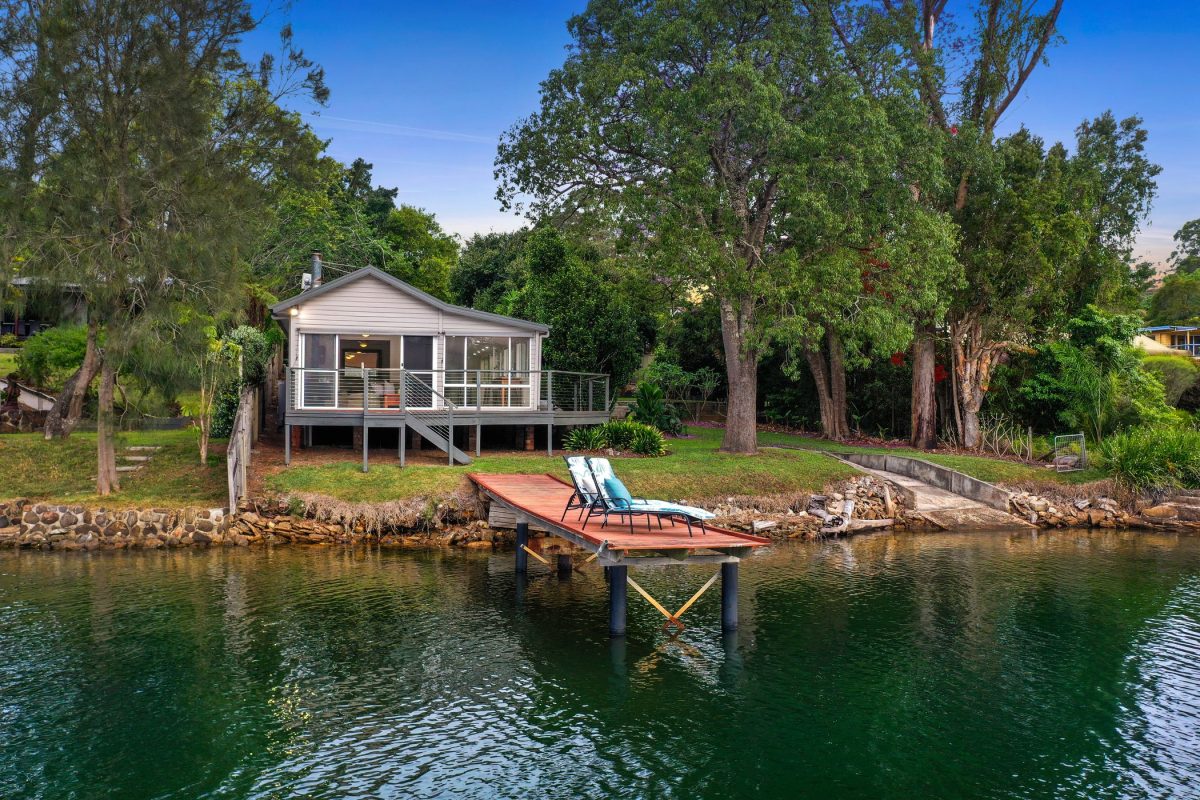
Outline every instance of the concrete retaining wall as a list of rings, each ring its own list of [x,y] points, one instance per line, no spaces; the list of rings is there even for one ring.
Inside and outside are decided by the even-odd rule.
[[[839,457],[868,468],[900,474],[959,495],[1004,512],[1010,511],[1010,493],[996,486],[952,469],[920,459],[888,454],[854,453],[840,453]]]

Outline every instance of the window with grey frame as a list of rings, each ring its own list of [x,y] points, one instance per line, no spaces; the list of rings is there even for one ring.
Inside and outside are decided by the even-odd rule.
[[[463,336],[446,336],[445,395],[453,403],[469,407],[474,406],[490,408],[530,408],[530,339],[525,337]]]
[[[337,368],[338,344],[336,334],[319,334],[301,333],[303,350],[303,366],[300,397],[300,406],[306,408],[335,408],[338,392],[338,372]]]

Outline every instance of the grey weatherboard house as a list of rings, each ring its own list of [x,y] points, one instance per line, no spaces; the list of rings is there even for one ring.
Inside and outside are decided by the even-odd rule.
[[[355,446],[361,441],[363,467],[366,471],[372,431],[382,429],[396,444],[401,465],[410,442],[426,441],[445,453],[450,464],[471,462],[466,450],[479,452],[485,426],[507,426],[532,447],[535,433],[544,426],[547,450],[553,447],[554,427],[596,424],[608,421],[610,388],[607,375],[541,369],[542,344],[551,333],[546,325],[448,304],[374,267],[364,267],[325,283],[320,283],[270,308],[287,334],[286,384],[281,399],[285,430],[285,457],[290,463],[293,429],[299,427],[301,441],[311,443],[315,434],[328,440],[351,431]]]

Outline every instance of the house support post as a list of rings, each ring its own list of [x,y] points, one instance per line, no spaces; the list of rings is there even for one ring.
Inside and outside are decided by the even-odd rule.
[[[525,426],[525,438],[524,449],[527,451],[533,451],[535,448],[535,430],[534,426]]]
[[[570,554],[561,553],[557,555],[557,572],[559,578],[570,578],[572,570],[572,558]]]
[[[292,426],[289,424],[285,424],[285,466],[290,465],[291,455],[291,450]]]
[[[722,629],[728,631],[735,630],[738,626],[738,562],[727,562],[721,564],[721,591]]]
[[[627,588],[628,566],[608,566],[609,585],[610,637],[620,637],[625,635],[626,628]]]
[[[548,423],[546,428],[547,432],[547,456],[553,456],[553,423]]]
[[[524,522],[518,522],[516,526],[516,558],[515,569],[518,574],[523,574],[527,573],[528,557],[526,550],[528,543],[528,523]]]
[[[368,461],[369,428],[365,423],[362,427],[362,472],[367,473],[369,468]]]
[[[405,464],[406,450],[406,423],[401,423],[399,431],[399,461],[402,468]]]
[[[481,456],[481,423],[477,422],[475,428],[474,444],[475,446],[475,454],[477,458]]]

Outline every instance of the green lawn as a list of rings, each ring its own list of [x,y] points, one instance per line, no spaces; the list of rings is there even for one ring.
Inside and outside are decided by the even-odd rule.
[[[673,500],[707,501],[735,495],[760,495],[819,490],[829,483],[855,475],[855,470],[821,453],[775,449],[764,450],[758,456],[737,456],[718,452],[722,431],[698,428],[689,430],[696,438],[668,440],[669,455],[659,458],[614,458],[614,468],[635,494]],[[528,454],[484,455],[465,467],[372,465],[369,473],[363,474],[356,459],[348,452],[346,461],[316,466],[293,466],[264,478],[265,486],[280,493],[302,492],[324,495],[348,501],[377,502],[448,494],[458,487],[467,472],[547,472],[567,477],[562,458]]]
[[[1094,467],[1081,471],[1060,473],[1038,466],[1032,466],[1018,462],[981,456],[927,452],[908,448],[876,448],[852,446],[827,440],[791,434],[768,432],[760,432],[758,438],[761,445],[786,445],[833,452],[859,452],[882,453],[918,457],[962,472],[984,481],[995,483],[1016,483],[1032,480],[1051,480],[1074,484],[1091,482],[1106,477],[1102,471]]]
[[[96,470],[96,436],[91,433],[77,432],[65,441],[45,441],[40,433],[0,435],[0,462],[3,466],[3,477],[0,481],[0,499],[24,498],[91,505],[125,506],[130,505],[165,506],[224,506],[228,502],[223,440],[210,443],[209,466],[201,467],[199,463],[197,433],[193,430],[135,432],[120,434],[117,441],[118,455],[124,445],[158,445],[162,447],[153,456],[153,460],[139,472],[121,475],[121,492],[106,498],[97,497],[94,490]]]

